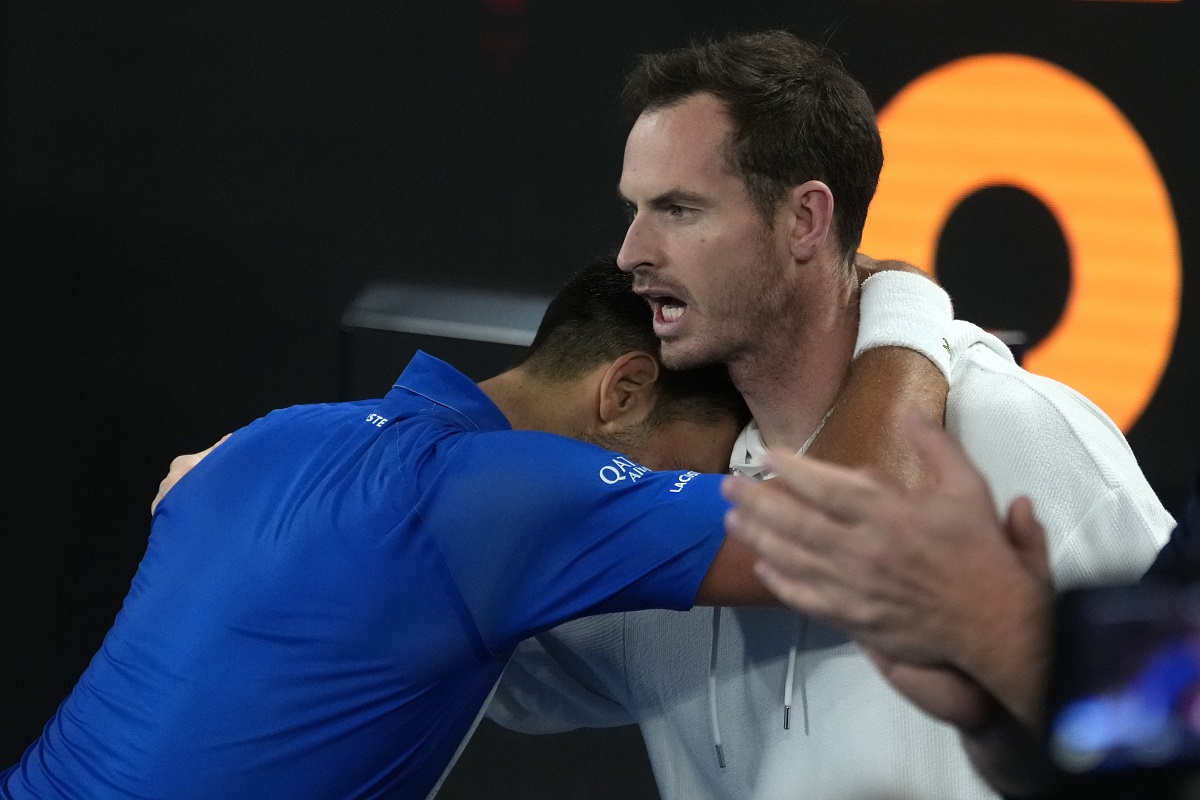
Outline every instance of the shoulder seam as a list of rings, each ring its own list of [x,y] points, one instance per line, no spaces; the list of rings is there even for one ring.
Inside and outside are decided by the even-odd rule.
[[[1013,375],[992,365],[972,359],[967,359],[959,363],[966,369],[975,368],[1010,382],[1014,381],[1048,407],[1052,409],[1054,413],[1070,430],[1072,437],[1086,455],[1095,473],[1102,481],[1107,491],[1122,490],[1122,485],[1116,476],[1107,475],[1092,449],[1077,433],[1067,414],[1063,410],[1058,399],[1050,395],[1035,381],[1022,380],[1019,376]],[[1136,459],[1118,426],[1097,406],[1077,390],[1055,379],[1029,372],[1018,365],[1010,365],[1032,377],[1052,381],[1063,389],[1073,402],[1082,405],[1080,410],[1091,415],[1098,411],[1102,416],[1100,420],[1101,424],[1107,422],[1120,437],[1131,458]]]

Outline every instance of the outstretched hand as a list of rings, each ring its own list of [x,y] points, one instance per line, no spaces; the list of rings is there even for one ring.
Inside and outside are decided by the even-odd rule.
[[[755,568],[763,583],[786,603],[845,630],[873,653],[893,685],[932,714],[970,725],[972,699],[992,695],[1024,719],[1035,714],[1045,646],[1046,610],[1050,594],[1044,538],[1027,499],[1015,502],[1005,524],[997,516],[988,487],[957,444],[938,428],[913,417],[906,431],[935,479],[931,488],[904,489],[867,470],[850,470],[788,454],[771,453],[769,464],[778,477],[763,483],[728,478],[723,491],[736,506],[727,517],[728,531],[751,545],[761,557]],[[950,710],[938,710],[938,694],[925,688],[956,683],[957,699]]]
[[[969,734],[993,723],[997,715],[1015,717],[1029,730],[1035,730],[1039,717],[1044,675],[1048,629],[1024,631],[1022,638],[1011,644],[1019,660],[1021,683],[1011,690],[999,709],[998,701],[973,678],[955,666],[915,664],[894,659],[878,651],[866,650],[874,664],[893,688],[926,713]],[[1032,506],[1027,498],[1018,498],[1010,508],[1005,530],[1015,550],[1031,574],[1049,577],[1043,533],[1032,512]]]

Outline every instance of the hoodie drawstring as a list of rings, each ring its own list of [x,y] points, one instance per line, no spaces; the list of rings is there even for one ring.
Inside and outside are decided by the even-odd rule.
[[[794,615],[791,642],[789,650],[783,697],[784,729],[790,730],[790,717],[797,673],[799,674],[801,711],[803,720],[804,734],[808,737],[810,730],[807,691],[807,678],[803,653],[810,619],[804,615]],[[708,674],[708,693],[710,716],[710,729],[719,767],[726,768],[720,728],[717,694],[717,670],[723,607],[713,606],[710,660]]]
[[[784,730],[790,730],[792,704],[796,672],[799,667],[801,705],[805,736],[809,735],[809,715],[805,664],[801,646],[806,640],[809,621],[807,616],[796,615],[793,620],[791,642],[789,651],[783,701],[784,719],[783,724]],[[730,460],[730,473],[754,480],[769,480],[773,475],[765,471],[763,462],[767,449],[757,423],[752,420],[743,430],[734,445]],[[710,715],[710,728],[719,766],[723,769],[726,764],[721,740],[717,698],[717,668],[722,608],[713,607],[711,651],[708,678],[708,688]],[[826,412],[814,430],[797,452],[801,456],[807,451],[833,411],[832,406]]]
[[[809,718],[805,666],[802,652],[809,621],[807,616],[796,615],[793,619],[792,632],[792,640],[790,645],[784,691],[784,730],[790,730],[790,719],[794,688],[794,679],[799,661],[801,705],[805,736],[809,735]]]
[[[794,679],[797,656],[797,641],[799,633],[800,617],[793,617],[792,632],[792,641],[789,649],[787,669],[785,679],[783,703],[784,713],[784,730],[790,730],[790,716],[794,687]]]
[[[708,677],[708,687],[710,711],[710,720],[711,732],[716,752],[719,767],[723,769],[726,765],[722,747],[718,714],[716,676],[719,647],[721,616],[722,608],[716,605],[713,609],[713,615],[710,662]]]

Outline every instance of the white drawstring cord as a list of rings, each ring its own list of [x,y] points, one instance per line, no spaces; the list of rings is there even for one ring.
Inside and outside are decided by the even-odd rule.
[[[708,680],[711,732],[717,756],[719,767],[725,768],[726,764],[723,752],[718,715],[716,675],[719,647],[721,616],[722,609],[718,606],[713,608],[713,623],[711,653]]]

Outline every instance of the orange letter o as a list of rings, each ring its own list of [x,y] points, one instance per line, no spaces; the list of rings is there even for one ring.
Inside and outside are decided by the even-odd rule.
[[[1020,55],[982,55],[954,61],[921,76],[900,92],[878,115],[887,159],[864,235],[862,250],[878,257],[899,257],[934,270],[938,237],[952,209],[967,196],[990,185],[1013,185],[1038,198],[1057,217],[1071,256],[1071,291],[1061,319],[1049,335],[1026,355],[1025,364],[1032,371],[1058,379],[1088,396],[1127,432],[1153,396],[1172,351],[1180,311],[1181,269],[1177,229],[1169,198],[1151,154],[1126,118],[1101,92],[1077,76],[1047,62]]]

